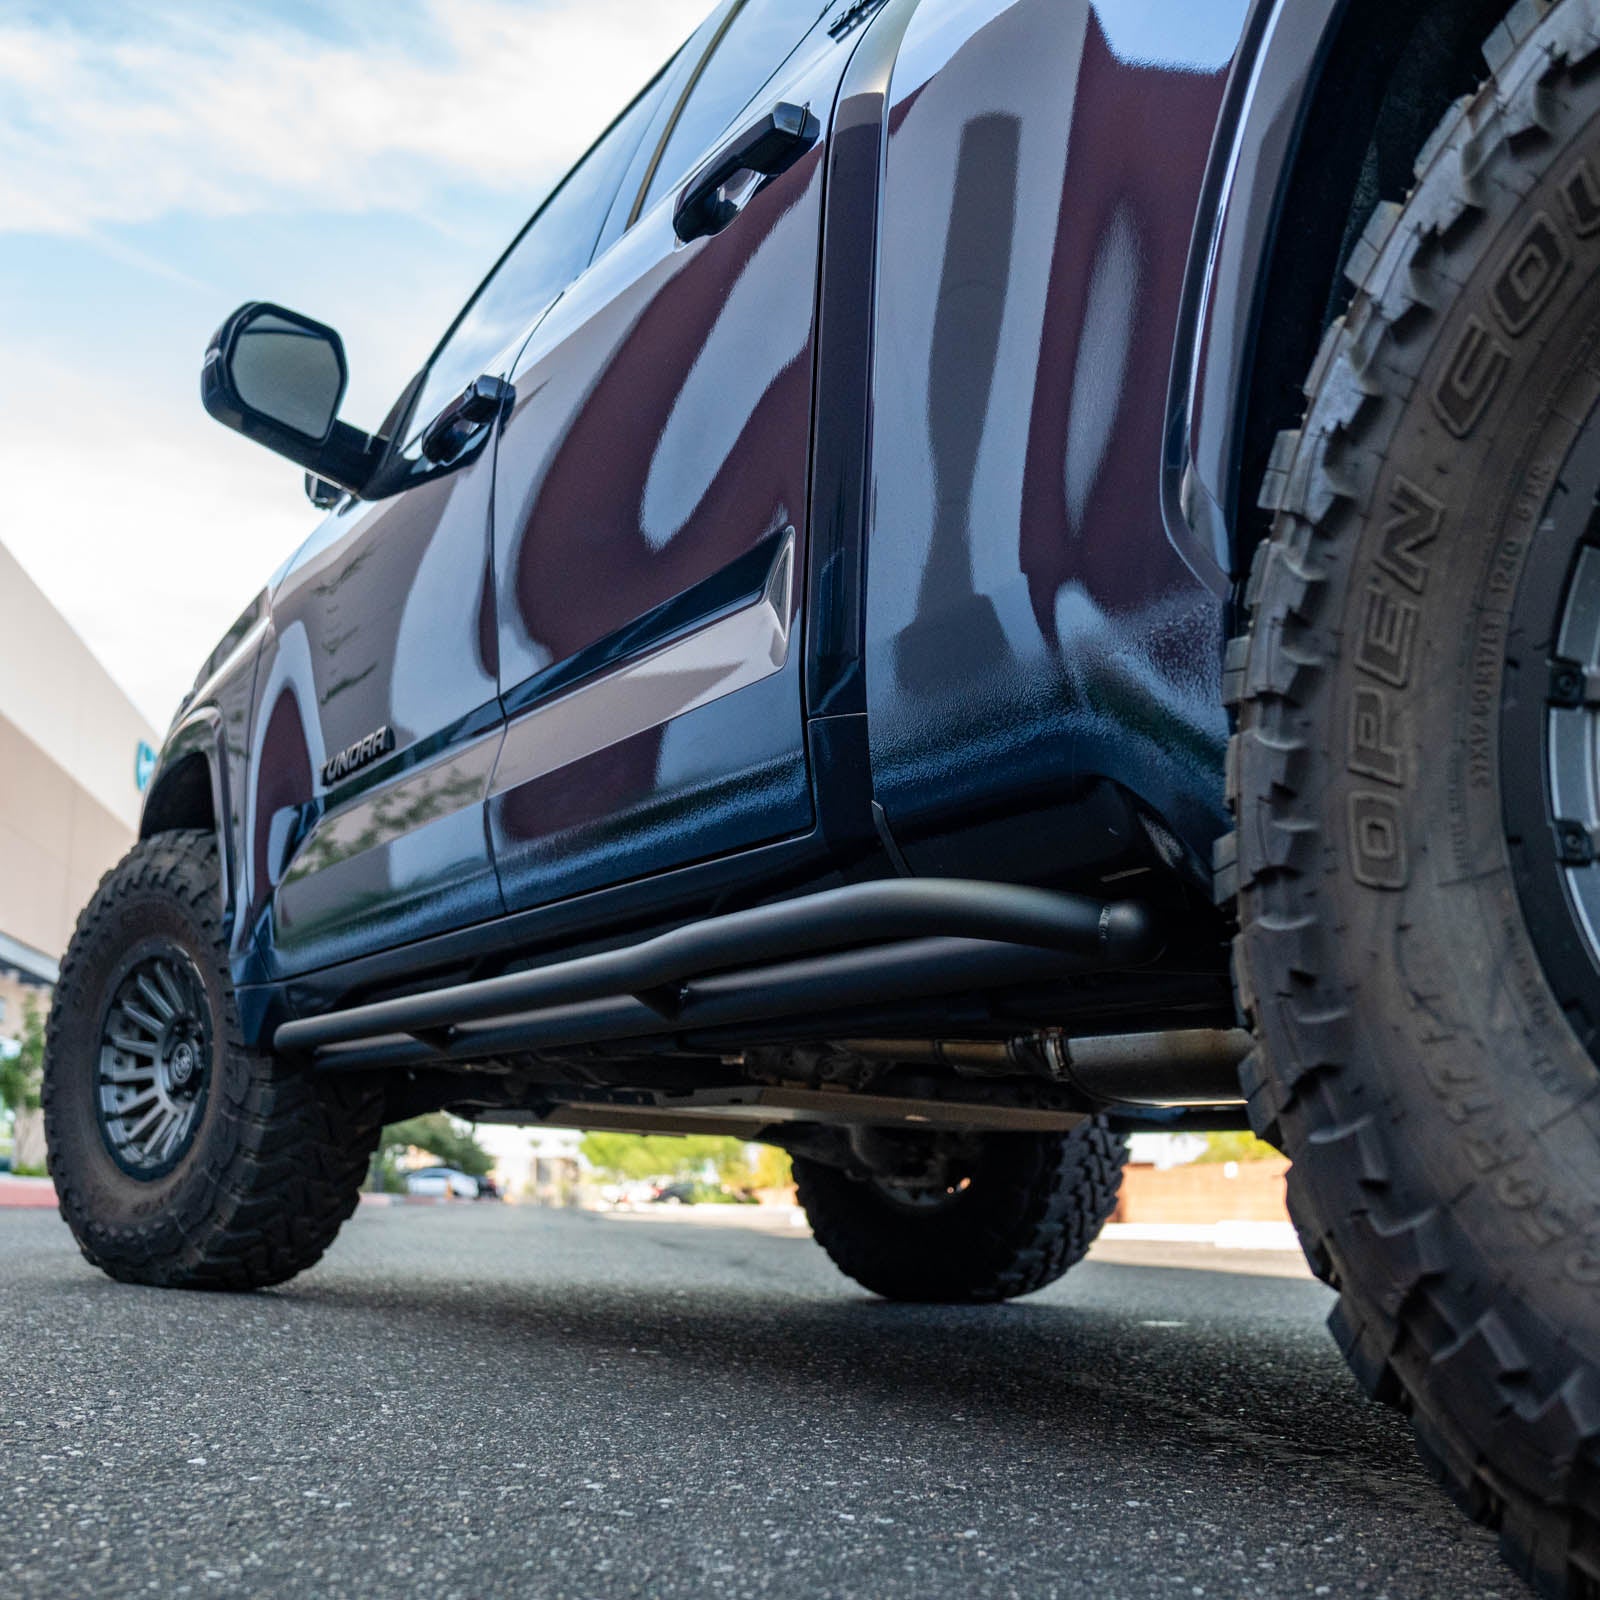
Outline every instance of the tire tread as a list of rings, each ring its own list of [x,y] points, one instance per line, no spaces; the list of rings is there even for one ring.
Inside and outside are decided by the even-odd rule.
[[[1126,1154],[1126,1140],[1098,1116],[1063,1134],[1006,1136],[1015,1159],[1004,1164],[990,1160],[974,1182],[986,1185],[984,1200],[993,1223],[975,1244],[951,1234],[931,1257],[906,1249],[902,1219],[871,1204],[869,1185],[835,1168],[797,1157],[793,1165],[799,1200],[818,1242],[842,1272],[875,1293],[894,1299],[933,1302],[993,1303],[1032,1293],[1055,1281],[1084,1257],[1117,1206]]]
[[[1451,255],[1473,241],[1491,182],[1525,192],[1535,174],[1521,159],[1582,66],[1591,71],[1600,45],[1600,7],[1591,0],[1518,0],[1484,48],[1492,76],[1452,108],[1420,153],[1412,196],[1376,210],[1348,267],[1355,293],[1347,313],[1329,328],[1306,384],[1306,418],[1277,437],[1259,501],[1273,519],[1271,534],[1257,547],[1246,591],[1247,631],[1227,646],[1224,691],[1236,719],[1227,772],[1236,831],[1216,848],[1218,895],[1236,897],[1235,980],[1241,1014],[1261,1042],[1241,1070],[1252,1126],[1260,1136],[1291,1155],[1290,1208],[1312,1269],[1341,1294],[1329,1325],[1366,1392],[1408,1410],[1425,1461],[1468,1513],[1499,1531],[1505,1557],[1548,1596],[1600,1600],[1600,1376],[1579,1360],[1552,1390],[1529,1393],[1530,1364],[1494,1311],[1471,1314],[1478,1286],[1450,1271],[1449,1218],[1439,1207],[1410,1207],[1391,1178],[1390,1133],[1363,1080],[1344,995],[1323,992],[1320,944],[1339,935],[1314,885],[1321,868],[1314,821],[1301,814],[1299,756],[1308,751],[1305,707],[1324,667],[1313,634],[1327,587],[1329,555],[1366,502],[1375,465],[1356,445],[1381,409],[1404,402],[1412,385],[1392,357],[1448,300]],[[1262,1014],[1261,995],[1275,996],[1271,1017]]]
[[[319,1260],[354,1209],[382,1123],[382,1094],[367,1080],[314,1079],[306,1069],[245,1045],[228,975],[227,942],[221,920],[217,845],[209,831],[182,830],[142,840],[102,880],[78,922],[62,966],[46,1031],[46,1069],[42,1090],[49,1161],[61,1211],[87,1260],[121,1281],[169,1287],[246,1290],[282,1283]],[[220,1108],[224,1120],[208,1153],[222,1164],[203,1207],[194,1204],[146,1229],[109,1226],[98,1216],[87,1184],[53,1129],[64,1113],[62,1075],[80,1069],[65,1035],[73,1008],[95,1003],[85,955],[101,939],[137,937],[140,904],[155,896],[180,903],[203,933],[226,1000],[224,1024],[214,1047],[244,1069],[244,1090],[236,1102]],[[213,1090],[219,1093],[225,1077],[214,1063]]]

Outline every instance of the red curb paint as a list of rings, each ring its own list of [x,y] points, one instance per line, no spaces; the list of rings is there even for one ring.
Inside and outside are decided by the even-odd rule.
[[[52,1182],[47,1178],[26,1178],[0,1175],[0,1208],[56,1208],[57,1198]]]

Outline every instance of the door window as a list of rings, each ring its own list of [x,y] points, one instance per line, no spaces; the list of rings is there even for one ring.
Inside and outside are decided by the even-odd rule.
[[[666,73],[661,74],[596,143],[535,214],[476,293],[435,354],[410,415],[409,437],[435,418],[448,402],[487,367],[545,308],[587,266],[616,189],[654,111]]]
[[[642,203],[634,210],[636,216],[668,190],[679,183],[738,115],[757,96],[829,7],[820,3],[805,4],[790,0],[745,0],[732,14],[708,61],[702,64],[651,174]]]

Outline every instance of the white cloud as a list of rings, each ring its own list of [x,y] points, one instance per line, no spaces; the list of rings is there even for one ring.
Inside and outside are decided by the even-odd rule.
[[[75,27],[59,12],[39,21],[0,23],[0,230],[69,233],[187,213],[215,216],[306,206],[342,211],[421,208],[446,185],[462,184],[537,194],[561,174],[698,23],[707,0],[549,0],[538,6],[496,0],[430,0],[419,26],[400,28],[409,48],[377,34],[352,40],[319,38],[252,9],[228,5],[124,11],[116,33]]]
[[[493,255],[418,248],[387,260],[382,233],[330,253],[317,237],[317,216],[383,211],[418,218],[452,216],[486,238],[526,212],[698,23],[711,0],[423,0],[420,8],[355,6],[330,35],[298,29],[255,4],[118,4],[99,15],[53,5],[32,19],[0,18],[0,232],[46,235],[40,259],[72,265],[60,294],[30,296],[30,321],[9,318],[0,352],[0,470],[6,481],[0,536],[148,717],[162,728],[208,650],[315,522],[291,465],[221,430],[202,413],[195,390],[201,344],[223,313],[241,298],[279,292],[343,326],[355,370],[348,416],[371,427]],[[244,218],[224,225],[244,238],[279,241],[272,258],[194,260],[180,242],[183,217]],[[281,248],[304,225],[304,255]]]
[[[6,435],[6,496],[0,537],[149,720],[163,730],[203,660],[238,613],[314,526],[319,515],[297,494],[298,474],[290,464],[216,428],[195,403],[181,411],[153,404],[147,390],[104,378],[86,385],[82,376],[36,357],[27,360],[28,391],[0,399],[0,426]]]

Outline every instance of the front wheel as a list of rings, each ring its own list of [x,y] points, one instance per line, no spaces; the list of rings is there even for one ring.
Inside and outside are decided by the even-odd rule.
[[[1040,1290],[1082,1259],[1117,1205],[1127,1143],[1099,1118],[1090,1118],[1069,1132],[970,1135],[927,1142],[926,1158],[878,1177],[796,1156],[792,1164],[799,1197],[816,1239],[840,1270],[874,1294],[901,1301],[956,1303],[996,1302]]]
[[[77,923],[55,992],[47,1031],[43,1100],[49,1166],[62,1211],[85,1257],[117,1280],[169,1287],[249,1290],[282,1282],[317,1261],[354,1208],[381,1125],[382,1096],[366,1083],[336,1081],[243,1045],[223,939],[216,843],[207,832],[174,832],[140,842],[103,881]]]
[[[1222,886],[1239,895],[1239,994],[1262,1045],[1244,1071],[1257,1130],[1291,1156],[1290,1205],[1314,1268],[1340,1291],[1333,1329],[1362,1382],[1409,1411],[1427,1459],[1469,1512],[1499,1530],[1508,1558],[1547,1594],[1586,1600],[1600,1592],[1600,352],[1600,55],[1590,6],[1567,0],[1548,8],[1516,5],[1494,39],[1495,76],[1428,141],[1409,201],[1380,209],[1351,263],[1357,293],[1312,371],[1304,428],[1281,439],[1263,501],[1277,516],[1250,580],[1251,628],[1229,660],[1238,728],[1230,771],[1238,834],[1221,852]]]

